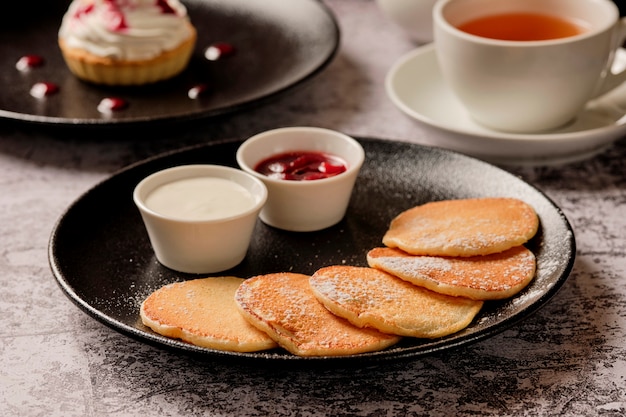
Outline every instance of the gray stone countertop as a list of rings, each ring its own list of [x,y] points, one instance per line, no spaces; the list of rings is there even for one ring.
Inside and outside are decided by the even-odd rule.
[[[592,159],[565,165],[505,168],[542,190],[563,210],[575,230],[578,250],[574,269],[560,292],[538,312],[500,334],[478,343],[413,360],[355,369],[292,370],[240,367],[166,351],[129,338],[97,322],[77,308],[59,289],[48,266],[47,247],[51,230],[61,214],[81,194],[122,167],[165,151],[222,138],[243,138],[276,126],[307,125],[331,128],[353,135],[428,144],[429,132],[397,111],[385,94],[383,80],[392,63],[416,46],[383,15],[372,0],[327,0],[342,29],[341,49],[329,67],[306,85],[251,110],[212,121],[199,121],[168,130],[146,131],[136,137],[110,137],[106,133],[53,129],[0,120],[0,361],[0,416],[288,416],[334,415],[339,416],[391,416],[512,415],[617,416],[626,414],[626,142],[623,138]]]

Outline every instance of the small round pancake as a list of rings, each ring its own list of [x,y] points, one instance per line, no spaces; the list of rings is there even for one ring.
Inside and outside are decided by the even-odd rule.
[[[309,276],[295,273],[277,273],[253,277],[245,281],[236,292],[235,299],[243,315],[253,324],[268,334],[280,345],[293,354],[301,356],[340,356],[381,350],[398,342],[399,337],[381,333],[373,329],[362,329],[352,325],[347,321],[332,314],[314,297],[309,285]]]
[[[367,257],[368,264],[374,268],[380,269],[411,283],[442,294],[465,297],[478,300],[491,300],[508,298],[516,294],[528,285],[534,276],[536,266],[535,255],[523,246],[518,246],[502,252],[489,255],[469,257],[438,257],[411,255],[397,249],[387,248],[375,248],[368,252]]]
[[[512,198],[477,198],[473,199],[447,200],[428,203],[406,210],[393,219],[388,230],[383,238],[383,242],[387,247],[397,248],[414,255],[447,256],[469,256],[484,255],[500,252],[525,243],[537,233],[539,223],[538,218],[533,208],[520,200]]]
[[[153,292],[141,305],[140,314],[143,323],[159,334],[173,338],[177,338],[198,346],[220,350],[240,352],[251,352],[270,349],[278,346],[271,338],[247,322],[240,314],[234,302],[234,295],[237,289],[244,280],[236,277],[218,277],[214,278],[204,278],[169,284]]]
[[[386,333],[421,338],[438,338],[457,332],[469,325],[483,305],[482,301],[444,295],[416,286],[380,270],[372,268],[348,266],[329,266],[316,271],[310,279],[310,285],[316,297],[333,313],[360,327],[371,327]]]

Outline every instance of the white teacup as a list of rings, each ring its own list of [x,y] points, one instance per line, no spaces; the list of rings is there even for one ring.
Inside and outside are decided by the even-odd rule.
[[[614,88],[626,80],[626,72],[612,73],[611,66],[615,52],[626,38],[626,18],[620,20],[618,8],[609,0],[440,0],[433,9],[434,35],[436,49],[443,77],[472,117],[479,123],[492,129],[515,132],[538,132],[560,127],[573,120],[589,100]],[[491,15],[503,15],[514,13],[539,14],[563,18],[580,26],[582,32],[571,36],[542,40],[504,40],[471,34],[457,28],[471,21]]]

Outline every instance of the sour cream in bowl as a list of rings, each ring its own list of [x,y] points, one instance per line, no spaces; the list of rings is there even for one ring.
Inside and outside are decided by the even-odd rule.
[[[227,270],[237,265],[245,258],[259,213],[267,200],[267,189],[261,181],[238,169],[215,165],[185,165],[159,171],[143,179],[136,187],[133,194],[134,201],[139,210],[158,261],[168,268],[185,273],[213,273]]]

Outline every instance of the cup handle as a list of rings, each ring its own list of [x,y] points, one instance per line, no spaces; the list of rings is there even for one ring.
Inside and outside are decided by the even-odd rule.
[[[619,72],[613,72],[611,68],[609,68],[600,87],[594,97],[597,97],[610,91],[617,87],[626,81],[626,69]],[[613,50],[613,56],[616,52],[626,40],[626,16],[618,22],[616,32],[616,43]]]

